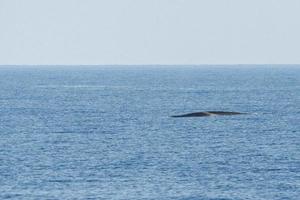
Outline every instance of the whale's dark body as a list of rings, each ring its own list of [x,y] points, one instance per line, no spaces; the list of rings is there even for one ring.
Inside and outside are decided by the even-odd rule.
[[[170,117],[178,117],[176,118],[183,117],[204,117],[208,116],[223,115],[237,115],[244,114],[246,113],[234,112],[218,111],[208,111],[204,112],[198,112],[185,114],[181,115],[175,115]]]

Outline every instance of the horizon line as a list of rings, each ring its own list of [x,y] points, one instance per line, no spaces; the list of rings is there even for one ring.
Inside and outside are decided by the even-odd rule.
[[[49,66],[100,66],[98,67],[103,66],[272,66],[279,66],[283,65],[287,66],[293,66],[300,65],[300,64],[284,64],[286,63],[278,64],[271,64],[273,63],[267,64],[246,64],[243,63],[239,64],[0,64],[0,67],[7,66]]]

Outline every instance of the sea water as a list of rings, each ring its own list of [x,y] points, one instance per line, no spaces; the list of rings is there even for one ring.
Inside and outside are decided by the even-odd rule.
[[[283,200],[296,200],[300,198],[300,68],[296,66],[122,66],[59,66],[55,67],[35,66],[17,67],[1,66],[0,71],[0,199],[76,199],[157,200],[238,200],[251,199]],[[170,118],[171,115],[213,110],[224,111],[245,112],[247,115],[205,117],[201,118]]]

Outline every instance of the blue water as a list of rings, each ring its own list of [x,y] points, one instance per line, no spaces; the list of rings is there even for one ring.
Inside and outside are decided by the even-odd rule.
[[[246,199],[291,200],[299,199],[300,191],[300,68],[294,67],[248,66],[182,67],[138,67],[121,66],[107,67],[40,67],[0,67],[0,199],[100,199],[133,200],[137,199],[150,200],[242,200]],[[198,118],[170,118],[171,115],[208,110],[220,110],[250,113],[245,115]]]

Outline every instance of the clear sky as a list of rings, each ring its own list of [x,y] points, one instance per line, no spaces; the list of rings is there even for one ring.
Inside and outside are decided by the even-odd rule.
[[[300,63],[300,0],[0,0],[0,64],[141,64],[281,64],[285,63],[290,64]]]

